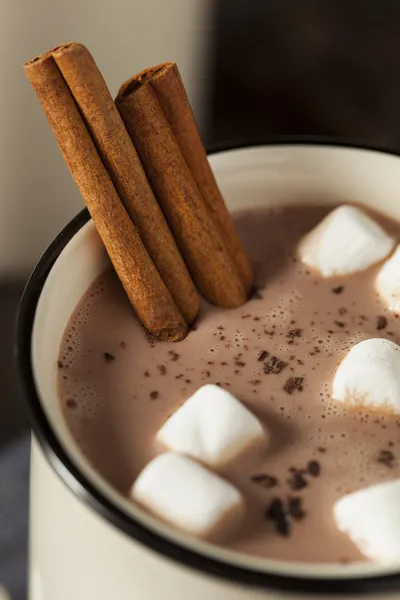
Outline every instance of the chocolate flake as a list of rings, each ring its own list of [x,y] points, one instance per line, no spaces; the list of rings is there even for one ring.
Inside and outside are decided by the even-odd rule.
[[[104,352],[103,356],[104,356],[105,361],[108,363],[113,362],[115,360],[115,356],[108,352]]]
[[[167,372],[166,366],[164,365],[158,365],[157,368],[158,368],[161,375],[164,376]]]
[[[259,354],[257,361],[262,362],[269,356],[269,352],[265,350],[262,350]]]
[[[304,378],[302,377],[290,377],[286,382],[283,388],[288,394],[292,394],[296,389],[302,390],[302,385]]]
[[[318,447],[317,450],[320,453],[324,453],[322,454],[326,453],[326,448],[324,447]]]
[[[394,467],[395,458],[394,454],[389,450],[382,450],[379,454],[378,458],[378,462],[390,468]]]
[[[265,514],[267,519],[274,522],[276,532],[285,537],[291,534],[291,518],[286,509],[283,502],[280,498],[274,498],[268,506]]]
[[[171,361],[174,362],[176,362],[179,358],[180,356],[176,351],[172,350],[168,351],[168,352],[171,357]]]
[[[221,366],[228,366],[228,363],[226,361],[222,361],[221,364]]]
[[[339,315],[343,316],[343,315],[347,313],[347,309],[344,307],[340,307],[338,310]]]
[[[338,294],[337,295],[342,293],[344,289],[344,286],[338,286],[334,288],[333,287],[332,291],[334,294]]]
[[[204,370],[200,373],[203,375],[207,377],[211,377],[211,372],[208,370]]]
[[[287,363],[275,356],[272,356],[264,365],[264,373],[267,374],[278,374],[286,367],[288,363]]]
[[[319,462],[315,460],[312,460],[308,462],[307,466],[307,470],[310,475],[314,477],[318,477],[320,475],[321,471],[321,467]]]
[[[59,369],[63,369],[64,367],[64,365],[61,360],[58,360],[57,365]]]
[[[288,501],[288,510],[289,514],[293,519],[298,520],[302,520],[306,514],[302,506],[303,499],[298,496],[289,496]]]
[[[255,475],[250,478],[252,482],[260,486],[265,488],[270,489],[278,485],[278,480],[276,477],[266,474],[257,474],[259,475]]]
[[[255,380],[251,380],[250,383],[250,384],[254,385],[258,385],[261,384],[261,380],[257,379],[253,379]]]
[[[381,330],[386,328],[388,322],[386,317],[382,316],[378,316],[377,319],[377,330]]]
[[[302,335],[302,329],[299,328],[295,328],[297,329],[290,330],[287,335],[288,338],[292,340],[296,338],[300,338]]]
[[[275,521],[283,518],[286,513],[283,501],[279,498],[273,498],[267,508],[265,515],[268,518],[266,519]]]
[[[298,491],[308,486],[307,481],[303,475],[298,471],[294,473],[293,472],[292,478],[288,480],[288,484],[293,491]]]
[[[336,326],[340,327],[338,328],[343,328],[345,327],[345,323],[340,321],[335,320],[334,322]]]
[[[275,526],[276,532],[285,537],[290,536],[292,527],[291,522],[291,518],[289,514],[286,514],[285,517],[277,521],[276,520]]]
[[[148,378],[150,377],[150,373],[149,370],[146,370],[144,373],[144,377]]]
[[[224,330],[224,326],[220,325],[216,328],[221,331]]]
[[[152,400],[156,400],[159,396],[159,392],[157,391],[153,391],[150,393],[150,397]]]
[[[66,401],[66,406],[71,409],[75,409],[77,408],[77,404],[76,400],[72,398],[68,398]]]

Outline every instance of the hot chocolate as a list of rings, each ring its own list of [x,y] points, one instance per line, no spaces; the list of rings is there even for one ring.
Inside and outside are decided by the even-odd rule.
[[[359,341],[378,337],[400,343],[400,320],[391,312],[373,288],[380,265],[347,276],[324,278],[298,261],[298,241],[322,220],[332,207],[288,207],[249,211],[236,214],[237,227],[255,268],[256,288],[249,303],[228,311],[201,301],[199,317],[187,338],[176,344],[154,341],[138,322],[114,272],[107,271],[81,300],[65,332],[59,356],[59,389],[65,417],[77,443],[96,469],[125,496],[137,476],[151,459],[163,450],[154,439],[165,421],[201,386],[211,382],[232,393],[259,418],[269,435],[267,451],[251,450],[218,471],[241,491],[246,503],[246,513],[241,527],[223,544],[240,552],[270,558],[315,562],[346,562],[366,559],[349,538],[338,530],[333,517],[333,504],[345,494],[376,483],[400,477],[400,419],[381,411],[369,411],[337,403],[331,396],[333,376],[347,351]],[[390,234],[398,231],[399,224],[373,215]]]

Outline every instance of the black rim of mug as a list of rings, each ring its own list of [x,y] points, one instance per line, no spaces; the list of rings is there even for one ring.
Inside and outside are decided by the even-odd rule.
[[[347,595],[371,595],[400,590],[400,573],[386,575],[354,577],[344,579],[301,577],[238,567],[204,555],[180,545],[147,528],[108,500],[76,467],[62,447],[49,422],[41,405],[35,385],[31,355],[32,330],[37,306],[41,293],[50,271],[65,246],[91,217],[85,208],[61,231],[42,256],[29,279],[22,296],[17,317],[14,353],[18,381],[29,422],[47,460],[61,479],[78,498],[118,529],[156,552],[198,571],[224,580],[259,589],[314,595],[338,596]],[[292,136],[267,139],[236,144],[227,144],[209,149],[210,154],[226,151],[265,146],[305,145],[350,148],[377,152],[400,157],[400,153],[380,147],[369,146],[352,140],[343,140],[321,137]]]

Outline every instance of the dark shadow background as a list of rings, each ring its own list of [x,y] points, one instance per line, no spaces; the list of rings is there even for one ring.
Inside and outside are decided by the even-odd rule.
[[[208,138],[210,144],[264,139],[268,136],[301,134],[324,135],[346,138],[394,149],[400,149],[400,2],[393,0],[219,0],[216,7],[214,82],[211,120]]]

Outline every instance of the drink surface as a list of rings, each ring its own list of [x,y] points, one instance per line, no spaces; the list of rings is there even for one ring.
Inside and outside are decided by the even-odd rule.
[[[400,320],[384,306],[374,290],[374,281],[379,265],[352,276],[324,279],[306,268],[296,258],[296,246],[300,238],[317,224],[333,207],[291,206],[274,209],[259,209],[237,213],[235,218],[242,239],[256,269],[256,292],[246,306],[233,310],[221,310],[202,301],[199,318],[186,340],[177,344],[156,342],[142,329],[114,273],[107,270],[81,300],[65,332],[59,355],[59,391],[65,417],[76,441],[95,468],[123,494],[127,494],[137,474],[162,449],[154,442],[156,433],[170,415],[204,383],[217,383],[231,392],[259,417],[269,432],[268,452],[250,452],[220,472],[241,490],[247,503],[247,515],[241,529],[225,543],[231,549],[261,557],[312,562],[343,562],[364,560],[360,552],[335,526],[332,509],[337,498],[368,485],[400,477],[400,419],[388,414],[345,408],[331,399],[331,382],[337,366],[349,348],[361,340],[379,336],[400,343]],[[288,531],[277,531],[269,515],[273,501],[290,503],[293,518]],[[400,224],[375,216],[389,233],[398,232]]]

